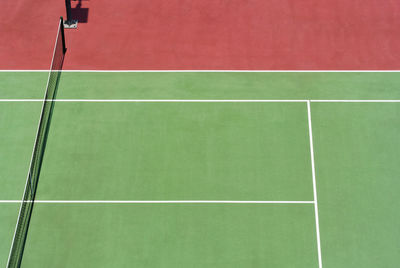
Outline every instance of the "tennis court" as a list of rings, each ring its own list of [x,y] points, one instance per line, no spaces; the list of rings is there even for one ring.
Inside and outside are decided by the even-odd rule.
[[[113,0],[39,1],[17,0],[1,8],[0,47],[0,266],[11,268],[73,267],[216,268],[247,267],[294,268],[398,268],[400,261],[399,163],[400,153],[400,38],[398,34],[400,6],[396,1],[358,0],[260,1],[169,0],[137,1]]]
[[[325,267],[395,267],[399,257],[399,230],[398,165],[400,113],[398,73],[336,72],[66,72],[62,73],[53,112],[39,183],[22,262],[23,267],[185,267],[319,267],[319,257]],[[1,148],[8,161],[1,161],[1,177],[5,182],[0,190],[2,226],[1,265],[5,265],[9,252],[38,122],[47,72],[0,72],[2,87],[0,107],[1,111]]]

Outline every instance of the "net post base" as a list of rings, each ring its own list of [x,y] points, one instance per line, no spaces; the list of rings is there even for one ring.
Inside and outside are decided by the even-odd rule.
[[[72,20],[68,21],[66,20],[63,22],[64,28],[69,29],[76,29],[78,26],[78,21],[76,20]]]

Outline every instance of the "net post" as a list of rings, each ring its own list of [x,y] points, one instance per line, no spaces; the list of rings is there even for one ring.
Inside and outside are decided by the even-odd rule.
[[[65,28],[69,29],[73,29],[77,28],[78,21],[77,20],[73,20],[72,17],[71,0],[65,0],[66,9],[67,19],[67,20],[63,22]]]
[[[69,0],[65,0],[66,7],[67,21],[71,21],[72,17],[71,19],[71,1]]]
[[[61,36],[63,48],[64,55],[65,54],[67,49],[66,46],[65,42],[64,27],[64,21],[62,15],[60,18],[60,26]]]

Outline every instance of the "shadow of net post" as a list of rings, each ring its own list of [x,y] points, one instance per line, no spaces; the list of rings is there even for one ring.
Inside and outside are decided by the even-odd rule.
[[[88,21],[89,8],[87,7],[82,7],[83,2],[88,2],[90,1],[74,0],[71,9],[71,18],[74,20],[78,21],[78,23],[87,23]]]

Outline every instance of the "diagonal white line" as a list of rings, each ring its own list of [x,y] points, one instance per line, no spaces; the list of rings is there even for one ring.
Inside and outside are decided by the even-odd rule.
[[[316,232],[317,242],[318,258],[319,268],[322,268],[322,261],[321,250],[320,237],[319,218],[318,209],[317,192],[315,170],[314,153],[312,129],[311,109],[310,105],[310,101],[308,101],[307,104],[308,123],[309,131],[309,136],[310,150],[311,158],[312,178],[313,184],[314,204],[315,216]]]

